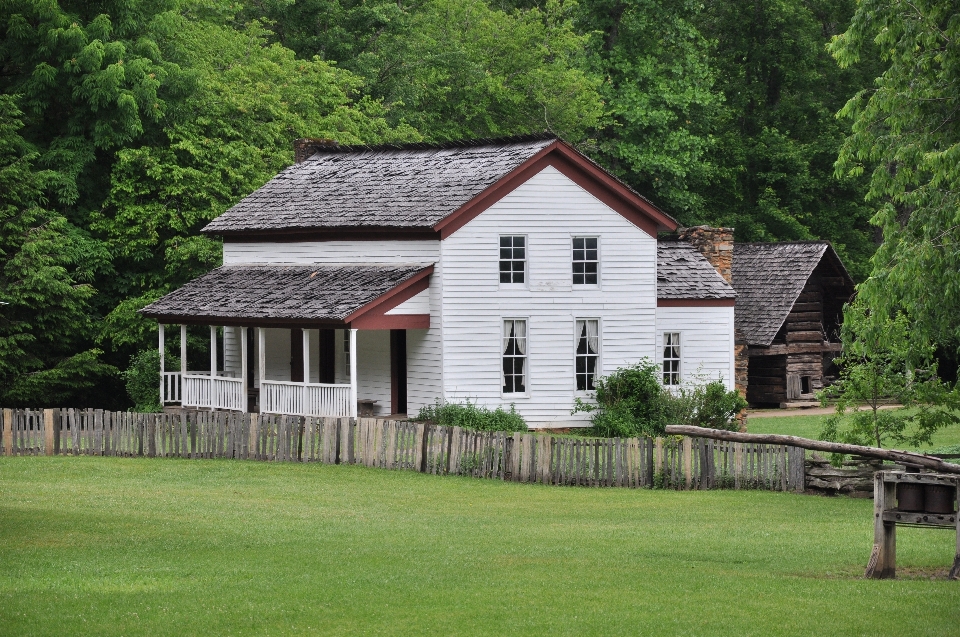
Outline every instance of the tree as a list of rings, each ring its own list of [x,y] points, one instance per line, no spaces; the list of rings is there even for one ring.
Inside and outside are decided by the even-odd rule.
[[[319,60],[297,60],[291,50],[267,42],[268,32],[255,21],[241,29],[171,14],[154,24],[163,55],[189,71],[195,88],[186,98],[171,106],[162,123],[162,136],[154,143],[125,148],[117,152],[108,196],[100,209],[91,215],[91,226],[106,242],[121,273],[112,284],[118,302],[105,319],[102,335],[117,351],[151,344],[153,323],[140,318],[136,310],[176,287],[220,264],[222,246],[199,232],[203,226],[293,162],[292,140],[298,137],[332,138],[344,143],[369,143],[420,139],[409,126],[390,127],[384,118],[385,110],[379,103],[366,99],[353,100],[363,83],[359,78]]]
[[[830,50],[842,67],[849,67],[877,49],[886,67],[872,88],[861,90],[847,102],[839,114],[852,122],[852,131],[843,143],[835,168],[839,176],[870,174],[867,200],[875,209],[871,221],[882,230],[883,240],[871,262],[871,276],[857,288],[860,301],[870,308],[869,318],[881,325],[900,310],[906,313],[911,323],[909,338],[913,345],[941,344],[955,348],[960,339],[960,215],[960,15],[954,0],[861,0],[848,29],[831,41]]]
[[[715,178],[697,192],[705,199],[701,221],[735,227],[739,241],[830,239],[857,281],[864,279],[868,271],[867,262],[875,247],[869,225],[870,209],[864,202],[865,180],[852,175],[835,178],[833,164],[850,124],[834,117],[848,97],[868,85],[881,69],[871,58],[841,70],[825,49],[830,37],[850,21],[855,3],[851,0],[800,2],[793,0],[710,0],[695,18],[696,25],[714,44],[709,58],[724,100],[715,124],[716,143],[709,148],[704,159],[716,167]]]
[[[547,0],[542,7],[505,11],[492,8],[483,0],[429,0],[404,16],[402,23],[378,39],[376,45],[350,65],[368,80],[370,95],[391,106],[389,121],[396,123],[407,122],[430,140],[491,137],[547,131],[552,131],[572,142],[581,141],[598,121],[602,107],[598,89],[599,79],[586,70],[586,37],[575,34],[572,20],[575,3],[570,0]]]
[[[37,171],[33,164],[37,156],[20,135],[22,114],[11,95],[0,95],[0,400],[6,405],[31,406],[61,404],[75,406],[92,405],[90,390],[117,370],[100,360],[100,350],[85,347],[95,329],[89,305],[96,291],[89,283],[98,270],[109,270],[109,258],[100,245],[61,216],[42,207],[47,180],[53,177],[49,171]]]
[[[578,15],[578,29],[591,35],[592,64],[604,81],[600,90],[606,107],[593,154],[604,165],[640,192],[652,197],[658,205],[685,222],[703,217],[705,201],[700,193],[711,183],[716,168],[706,157],[714,142],[713,129],[722,97],[714,87],[715,77],[708,58],[709,45],[692,22],[699,4],[683,0],[644,0],[637,2],[618,0],[583,0]]]
[[[844,349],[837,362],[841,370],[839,381],[820,393],[821,402],[836,398],[836,413],[826,423],[821,435],[824,440],[880,447],[893,443],[916,446],[930,443],[932,435],[938,430],[949,425],[960,423],[960,395],[937,377],[932,348],[917,345],[909,339],[911,327],[908,317],[901,313],[886,321],[876,321],[862,302],[857,302],[847,307],[843,328]],[[895,409],[882,409],[883,405],[891,401],[903,406]],[[867,405],[867,410],[858,410],[861,405]]]

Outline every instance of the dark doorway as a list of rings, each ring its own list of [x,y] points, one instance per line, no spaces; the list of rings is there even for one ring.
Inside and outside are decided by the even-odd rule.
[[[293,327],[290,331],[290,350],[291,354],[290,365],[290,372],[291,382],[304,382],[303,369],[303,338],[302,329]]]
[[[390,330],[391,367],[391,413],[396,414],[407,414],[407,371],[406,348],[406,330]]]
[[[335,329],[319,329],[319,382],[325,384],[333,384],[336,382],[335,377]]]

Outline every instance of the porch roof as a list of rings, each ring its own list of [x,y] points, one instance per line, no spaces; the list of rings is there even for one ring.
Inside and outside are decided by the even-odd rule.
[[[275,324],[301,325],[324,324],[348,325],[360,318],[381,315],[426,288],[434,266],[419,264],[395,265],[245,265],[223,266],[201,276],[141,309],[140,313],[146,317],[172,323],[198,323],[222,325],[238,324],[267,326]]]

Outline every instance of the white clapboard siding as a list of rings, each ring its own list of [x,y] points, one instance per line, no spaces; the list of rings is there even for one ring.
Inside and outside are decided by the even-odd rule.
[[[429,297],[428,310],[430,314],[430,328],[425,330],[407,330],[407,410],[410,415],[416,415],[421,407],[433,404],[443,397],[442,370],[443,345],[442,340],[442,263],[437,263],[427,291]]]
[[[585,425],[585,415],[570,416],[575,400],[574,355],[576,318],[601,318],[601,370],[605,374],[655,355],[656,291],[656,240],[572,182],[550,166],[441,242],[442,280],[443,387],[446,400],[474,400],[491,407],[513,403],[530,424],[544,426]],[[528,318],[528,386],[526,396],[502,395],[501,324],[503,318]],[[505,233],[527,235],[528,285],[522,288],[500,288],[498,272],[498,238]],[[572,286],[572,236],[600,236],[600,285],[591,290]]]
[[[223,265],[252,264],[337,264],[418,263],[429,264],[437,261],[439,253],[439,240],[385,240],[357,241],[248,242],[225,242],[223,246]]]
[[[388,311],[384,314],[391,315],[430,314],[430,290],[424,290],[413,297],[407,300]]]
[[[291,381],[291,369],[290,365],[291,357],[291,343],[290,330],[283,328],[265,328],[265,380],[272,381]]]
[[[357,399],[377,400],[373,410],[376,415],[390,415],[391,405],[390,330],[358,330],[357,335]],[[336,383],[349,384],[350,379],[345,366],[346,360],[344,354],[344,330],[335,330],[336,345],[335,349]]]
[[[663,332],[679,332],[681,336],[681,377],[684,383],[693,384],[710,380],[723,379],[728,389],[734,389],[734,307],[659,307],[657,311],[657,364],[662,366],[663,354]]]
[[[223,371],[226,375],[239,378],[241,374],[241,365],[242,353],[240,349],[241,327],[236,327],[228,326],[223,328]]]

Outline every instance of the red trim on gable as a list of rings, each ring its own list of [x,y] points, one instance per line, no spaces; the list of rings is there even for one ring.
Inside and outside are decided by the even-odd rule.
[[[354,329],[420,329],[429,327],[429,315],[405,315],[398,314],[386,315],[386,313],[429,287],[429,278],[435,267],[430,265],[409,279],[345,317],[344,322]],[[419,317],[419,321],[415,327],[407,327],[402,324],[413,321],[408,317]],[[426,325],[422,325],[422,319],[426,316]]]
[[[657,299],[657,307],[731,307],[735,306],[736,299]]]
[[[430,325],[430,314],[392,314],[390,315],[375,315],[365,316],[349,324],[348,327],[357,329],[368,330],[409,329],[429,329]]]
[[[649,235],[655,238],[660,227],[672,231],[679,227],[677,223],[651,203],[640,197],[565,143],[557,140],[526,161],[434,226],[434,230],[439,232],[443,240],[548,166],[552,166],[602,202],[626,218]]]

